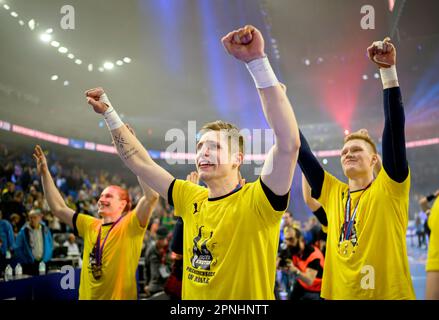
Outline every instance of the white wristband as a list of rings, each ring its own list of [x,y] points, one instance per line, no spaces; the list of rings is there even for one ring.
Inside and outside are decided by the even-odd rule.
[[[388,88],[393,87],[399,86],[396,68],[395,64],[388,68],[380,68],[380,70],[381,78],[384,89]]]
[[[256,87],[261,89],[269,87],[276,86],[279,82],[273,70],[267,57],[265,57],[254,60],[246,64],[247,68],[249,71],[255,83]]]
[[[110,131],[117,129],[123,126],[124,124],[113,107],[108,98],[106,94],[102,94],[99,100],[104,103],[107,104],[109,108],[104,112],[103,116],[106,123]]]

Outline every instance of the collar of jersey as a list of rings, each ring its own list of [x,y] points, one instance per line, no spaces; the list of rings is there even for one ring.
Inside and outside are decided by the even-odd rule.
[[[233,190],[229,193],[225,195],[218,197],[212,198],[208,198],[208,201],[217,201],[225,198],[241,190],[242,188],[242,186],[239,186],[241,187],[234,189],[236,190]]]

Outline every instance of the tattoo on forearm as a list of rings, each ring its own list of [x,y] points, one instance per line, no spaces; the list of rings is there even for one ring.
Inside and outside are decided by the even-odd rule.
[[[120,156],[125,160],[127,160],[139,152],[135,147],[131,147],[129,143],[126,140],[121,134],[118,134],[114,136],[114,142]]]
[[[122,156],[125,160],[127,160],[139,152],[139,150],[138,150],[133,147],[128,150],[119,154]]]
[[[116,134],[114,137],[114,141],[117,148],[123,150],[128,143],[125,139],[121,134]]]

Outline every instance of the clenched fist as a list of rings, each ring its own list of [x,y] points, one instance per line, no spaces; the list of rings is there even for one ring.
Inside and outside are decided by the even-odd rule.
[[[369,59],[380,67],[384,68],[388,68],[396,64],[396,50],[394,46],[390,41],[390,38],[386,37],[382,42],[382,46],[383,47],[379,46],[379,42],[375,42],[370,45],[367,50]]]
[[[260,31],[253,26],[247,24],[247,26],[231,32],[222,38],[222,43],[228,53],[232,55],[239,60],[243,61],[247,63],[251,61],[265,56],[264,49],[264,40]]]
[[[96,113],[103,114],[109,107],[108,105],[101,101],[101,96],[105,93],[103,89],[104,88],[99,87],[98,88],[87,90],[85,93],[88,104],[89,104],[94,107],[93,108]]]

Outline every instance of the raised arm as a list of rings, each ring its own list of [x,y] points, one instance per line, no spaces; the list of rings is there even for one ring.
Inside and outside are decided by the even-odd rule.
[[[140,186],[143,192],[143,196],[140,198],[138,203],[136,207],[136,214],[141,226],[143,227],[147,226],[151,215],[153,211],[156,206],[159,199],[159,194],[150,188],[148,184],[144,182],[138,177],[137,178]],[[132,135],[136,137],[136,134],[133,128],[128,124],[124,124],[128,129]],[[112,145],[115,145],[114,140]]]
[[[67,206],[55,184],[51,175],[48,167],[46,158],[43,151],[39,145],[37,145],[34,150],[33,156],[36,162],[38,172],[41,176],[44,194],[53,215],[57,217],[63,222],[73,228],[73,216],[75,212]]]
[[[143,191],[143,195],[140,199],[136,207],[136,214],[139,220],[141,226],[143,227],[147,226],[149,220],[152,213],[158,202],[159,198],[159,194],[153,190],[145,183],[138,177],[139,186],[140,185]]]
[[[397,182],[403,182],[407,177],[409,172],[406,154],[405,137],[405,117],[403,104],[396,71],[396,50],[394,46],[390,41],[390,37],[382,41],[374,42],[368,49],[368,55],[371,60],[380,67],[381,78],[383,83],[384,95],[383,99],[385,122],[382,139],[383,167],[391,179]]]
[[[317,200],[320,196],[323,185],[324,179],[324,170],[321,166],[319,162],[312,152],[310,147],[304,136],[301,131],[299,131],[301,144],[299,153],[298,162],[301,169],[305,177],[311,188],[311,196]]]
[[[266,160],[261,174],[261,178],[265,185],[276,195],[285,195],[290,191],[294,171],[297,160],[300,143],[297,124],[293,109],[287,96],[285,91],[277,80],[265,54],[264,49],[264,40],[259,30],[252,26],[246,26],[246,27],[236,30],[223,37],[222,42],[228,53],[240,60],[245,62],[255,81],[260,97],[264,113],[267,121],[274,132],[275,138],[275,143],[270,151]]]
[[[317,200],[312,197],[311,192],[311,188],[304,174],[302,174],[302,188],[303,198],[305,203],[310,209],[317,218],[320,223],[327,228],[328,224],[326,212],[323,207]]]
[[[311,193],[311,188],[303,173],[302,176],[302,193],[305,204],[310,208],[310,210],[314,212],[314,211],[318,210],[321,206],[321,205],[316,199],[312,198]]]
[[[87,101],[92,106],[96,113],[102,114],[110,131],[118,153],[122,160],[133,173],[146,183],[154,190],[158,192],[166,201],[168,197],[168,189],[174,178],[171,174],[154,162],[146,150],[138,140],[122,122],[116,112],[102,88],[96,88],[86,92]]]

